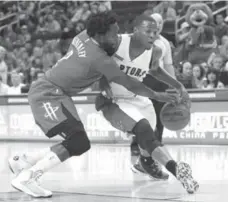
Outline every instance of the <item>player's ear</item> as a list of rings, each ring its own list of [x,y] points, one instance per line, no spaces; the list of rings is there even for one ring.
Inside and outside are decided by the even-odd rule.
[[[103,44],[103,43],[105,39],[105,35],[99,34],[97,34],[95,39],[99,42],[97,43]]]

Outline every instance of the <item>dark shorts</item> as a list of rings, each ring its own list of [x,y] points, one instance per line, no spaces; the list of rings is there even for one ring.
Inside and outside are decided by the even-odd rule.
[[[137,123],[137,121],[136,121],[123,111],[117,104],[113,103],[109,105],[104,107],[102,111],[103,114],[106,120],[115,128],[123,132],[127,132],[131,133]]]
[[[147,119],[149,122],[152,128],[155,128],[156,122],[156,117],[153,105],[148,102],[150,104],[144,105],[138,105],[140,100],[133,99],[129,100],[117,100],[116,103],[112,103],[112,101],[106,98],[102,95],[101,94],[97,96],[95,103],[96,108],[101,110],[105,118],[114,128],[118,129],[123,132],[133,133],[132,132],[137,123],[143,119]]]
[[[62,135],[61,132],[64,132],[68,128],[73,125],[76,129],[76,131],[84,131],[83,123],[82,125],[78,114],[72,99],[68,96],[59,88],[48,81],[44,78],[39,80],[32,85],[28,94],[28,98],[34,118],[36,123],[48,137],[52,137],[56,135]]]

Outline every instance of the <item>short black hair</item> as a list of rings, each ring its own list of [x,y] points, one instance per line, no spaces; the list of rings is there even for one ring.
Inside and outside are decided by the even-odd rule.
[[[87,33],[90,37],[94,37],[97,34],[105,34],[109,31],[110,25],[115,24],[117,21],[117,15],[112,11],[104,11],[106,12],[101,12],[96,14],[92,14],[89,18],[87,22],[87,27],[86,25]]]
[[[135,27],[139,26],[145,21],[153,22],[156,27],[157,25],[157,24],[155,20],[155,19],[150,16],[145,14],[140,14],[142,15],[137,16],[133,22],[133,26]]]

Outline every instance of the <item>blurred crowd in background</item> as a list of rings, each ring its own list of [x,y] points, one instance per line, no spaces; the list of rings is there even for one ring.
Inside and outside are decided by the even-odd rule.
[[[214,35],[217,40],[208,58],[200,61],[200,54],[198,59],[185,57],[180,60],[179,53],[184,44],[187,42],[190,29],[190,25],[185,21],[179,19],[183,19],[188,7],[193,2],[187,1],[152,1],[152,2],[96,1],[91,2],[83,1],[0,1],[0,7],[0,95],[9,94],[16,94],[27,93],[32,82],[43,76],[45,72],[55,64],[66,52],[73,37],[80,32],[85,29],[85,24],[89,16],[93,13],[113,9],[120,17],[120,27],[122,33],[130,33],[132,30],[131,23],[135,16],[144,12],[149,13],[159,13],[163,16],[164,22],[164,27],[162,33],[169,41],[173,51],[174,64],[177,79],[183,83],[186,88],[210,89],[217,88],[228,88],[228,29],[226,13],[227,2],[223,1],[206,1],[214,13],[214,26],[215,30]],[[217,12],[219,9],[226,12]],[[181,22],[177,27],[177,21]]]

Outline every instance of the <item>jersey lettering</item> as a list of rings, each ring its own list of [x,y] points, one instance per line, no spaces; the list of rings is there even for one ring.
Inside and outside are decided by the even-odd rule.
[[[143,71],[142,69],[134,67],[126,66],[121,64],[120,66],[120,70],[124,72],[124,73],[128,75],[137,77],[141,78],[145,76],[147,72],[148,71]]]
[[[86,55],[85,47],[81,40],[77,37],[75,37],[72,42],[72,45],[76,48],[78,55],[78,57],[86,57],[87,53]]]

